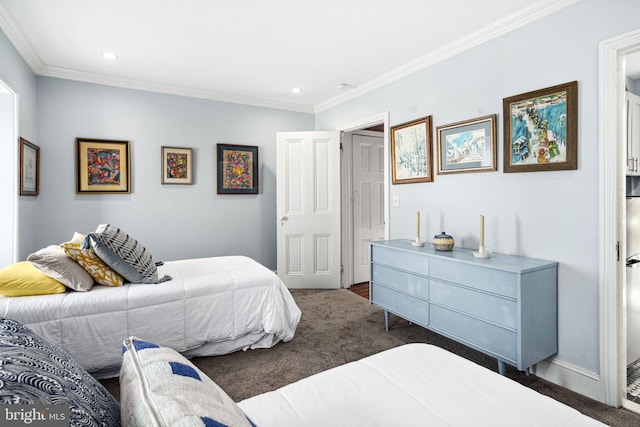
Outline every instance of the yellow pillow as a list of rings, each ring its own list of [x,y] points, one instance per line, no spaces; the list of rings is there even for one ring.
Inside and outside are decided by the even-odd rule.
[[[121,286],[124,282],[123,278],[104,263],[96,254],[92,249],[81,249],[82,242],[85,236],[79,233],[74,233],[72,240],[61,244],[60,246],[67,255],[85,269],[89,273],[96,283],[103,285],[112,287]]]
[[[22,261],[8,266],[0,270],[0,295],[9,296],[18,296],[39,295],[63,293],[66,291],[66,287],[61,283],[54,279],[47,276],[39,270],[28,261]]]

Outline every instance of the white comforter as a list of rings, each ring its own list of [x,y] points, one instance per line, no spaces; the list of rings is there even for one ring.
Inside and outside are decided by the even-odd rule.
[[[70,292],[55,295],[20,297],[0,297],[0,316],[12,318],[26,324],[39,335],[67,351],[83,368],[100,376],[116,374],[121,362],[121,349],[124,338],[133,336],[178,350],[188,356],[220,355],[242,349],[271,347],[280,341],[288,341],[293,338],[301,313],[288,290],[274,273],[250,258],[238,256],[170,261],[158,268],[159,276],[170,275],[172,280],[158,284],[129,284],[115,288],[96,286],[89,292]]]
[[[329,426],[352,427],[422,426],[438,427],[465,426],[512,427],[516,426],[551,427],[605,426],[599,422],[582,414],[574,409],[448,351],[428,344],[408,344],[317,374],[276,390],[241,401],[239,405],[253,422],[260,427],[322,427]]]

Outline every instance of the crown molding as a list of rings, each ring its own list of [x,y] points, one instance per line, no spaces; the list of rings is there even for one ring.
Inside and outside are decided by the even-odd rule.
[[[0,28],[4,33],[34,73],[38,74],[44,64],[33,48],[15,24],[9,13],[4,6],[0,3]]]
[[[198,98],[223,102],[290,111],[313,114],[313,107],[307,105],[283,102],[259,98],[204,90],[180,86],[112,76],[69,69],[61,67],[43,66],[38,74],[43,76],[117,87],[189,97]]]
[[[392,70],[359,86],[355,89],[316,105],[314,109],[315,114],[337,106],[343,103],[408,76],[484,43],[560,10],[581,0],[541,0],[513,14],[498,20],[487,26],[466,35],[461,38],[438,49]]]

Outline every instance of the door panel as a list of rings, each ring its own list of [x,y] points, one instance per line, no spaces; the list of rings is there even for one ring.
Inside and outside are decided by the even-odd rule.
[[[277,134],[277,217],[278,221],[277,242],[277,271],[279,276],[289,288],[340,288],[340,154],[339,150],[340,136],[338,132],[287,132]]]
[[[373,240],[384,240],[384,141],[383,137],[354,134],[352,143],[353,157],[353,200],[354,268],[354,283],[360,283],[369,281],[369,242]]]

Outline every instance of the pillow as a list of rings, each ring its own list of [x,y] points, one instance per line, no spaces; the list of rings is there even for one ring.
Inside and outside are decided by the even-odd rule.
[[[28,261],[23,261],[8,266],[0,270],[0,295],[9,296],[18,296],[39,295],[63,293],[66,291],[66,287],[61,283],[54,279],[46,275],[39,270]]]
[[[68,426],[120,426],[120,407],[118,403],[100,383],[76,363],[67,353],[33,333],[29,328],[14,320],[4,318],[0,318],[0,403],[14,405],[58,405],[67,411]]]
[[[120,372],[121,418],[123,425],[140,426],[152,425],[161,427],[168,426],[255,426],[236,403],[215,383],[189,361],[174,350],[141,340],[135,337],[131,337],[123,342],[123,361]]]
[[[30,262],[44,274],[58,281],[71,289],[78,291],[87,291],[91,289],[94,283],[93,278],[77,263],[65,254],[63,250],[57,245],[51,245],[29,255],[26,260]]]
[[[106,265],[96,254],[92,249],[81,249],[82,242],[85,236],[79,233],[74,233],[72,240],[61,244],[60,246],[66,255],[75,261],[88,272],[96,283],[107,286],[114,287],[120,286],[124,283],[124,279],[117,273]]]
[[[138,242],[123,231],[109,224],[100,224],[95,232],[88,234],[83,241],[82,248],[85,249],[92,247],[96,254],[101,259],[111,268],[124,277],[124,279],[131,283],[151,283],[155,284],[166,280],[170,280],[170,277],[166,276],[159,280],[157,272],[157,268],[150,253]]]

